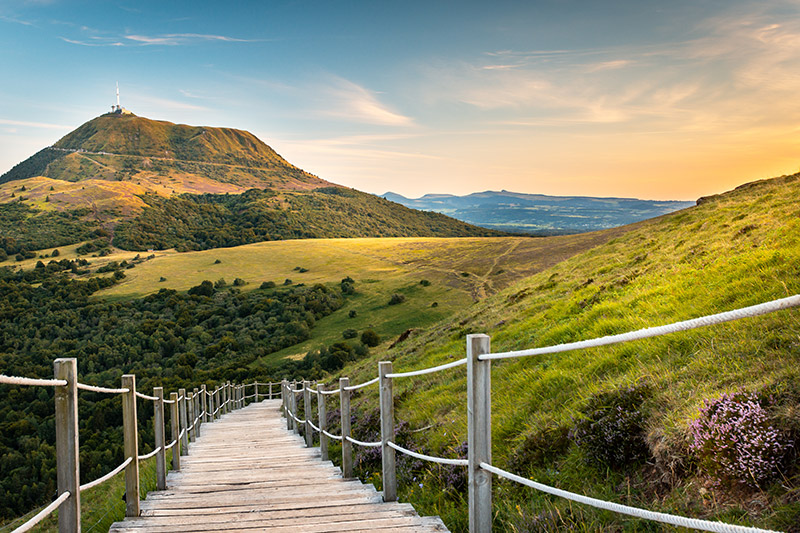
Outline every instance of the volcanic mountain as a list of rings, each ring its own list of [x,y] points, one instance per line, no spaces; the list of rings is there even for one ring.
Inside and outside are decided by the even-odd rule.
[[[502,234],[460,222],[443,215],[414,210],[369,194],[333,184],[293,166],[253,134],[237,129],[180,125],[127,114],[108,113],[87,122],[51,146],[40,151],[0,176],[0,229],[29,249],[69,244],[103,232],[114,237],[113,245],[133,249],[176,247],[180,249],[201,249],[286,238],[384,236],[478,236]]]

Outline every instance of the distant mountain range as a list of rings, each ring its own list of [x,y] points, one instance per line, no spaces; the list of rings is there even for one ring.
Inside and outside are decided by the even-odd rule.
[[[609,198],[570,196],[553,196],[519,193],[504,190],[479,192],[463,196],[444,194],[427,194],[414,200],[392,192],[381,195],[386,199],[414,209],[438,212],[468,223],[491,229],[545,235],[579,233],[616,227],[655,217],[692,206],[696,202],[643,200],[630,198]]]

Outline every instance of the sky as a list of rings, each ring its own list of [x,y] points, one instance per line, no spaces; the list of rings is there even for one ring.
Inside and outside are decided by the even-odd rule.
[[[745,182],[798,172],[800,101],[800,0],[542,1],[301,1],[164,1],[0,0],[0,173],[112,107],[118,81],[123,106],[143,117],[193,125],[232,127],[251,131],[293,164],[330,181],[376,194],[392,191],[414,198],[430,192],[460,194],[500,189],[529,193],[691,200],[731,189]]]

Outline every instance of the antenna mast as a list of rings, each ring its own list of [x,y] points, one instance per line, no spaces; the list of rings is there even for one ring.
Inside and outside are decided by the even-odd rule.
[[[116,84],[116,93],[117,107],[119,110],[120,106],[120,102],[119,89],[118,81]]]

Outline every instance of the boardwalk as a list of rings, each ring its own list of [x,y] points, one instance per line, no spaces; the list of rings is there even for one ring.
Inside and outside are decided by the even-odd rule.
[[[271,400],[254,404],[226,415],[219,421],[201,426],[202,435],[190,447],[191,455],[182,457],[181,471],[169,473],[167,491],[152,492],[141,502],[142,516],[115,523],[109,531],[119,533],[220,531],[327,532],[393,531],[404,532],[447,532],[439,518],[419,517],[410,504],[385,503],[371,485],[364,485],[359,480],[343,480],[340,471],[329,462],[321,462],[317,448],[306,449],[302,438],[287,431],[284,420],[280,416],[280,400]]]

